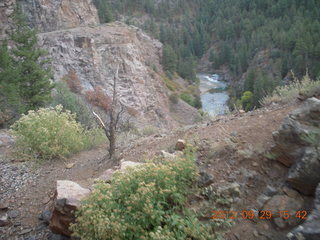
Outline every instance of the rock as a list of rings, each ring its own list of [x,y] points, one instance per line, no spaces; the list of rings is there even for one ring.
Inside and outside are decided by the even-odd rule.
[[[122,161],[120,167],[120,171],[124,171],[128,168],[132,168],[143,164],[143,163],[128,161]]]
[[[285,229],[287,227],[286,220],[282,219],[284,218],[276,217],[278,218],[274,218],[273,221],[277,227],[281,229]]]
[[[198,187],[202,188],[205,187],[209,186],[210,185],[214,182],[214,177],[210,174],[208,174],[208,173],[204,171],[200,171],[199,176],[200,174],[198,181]]]
[[[291,240],[319,240],[320,238],[320,184],[319,184],[316,190],[315,198],[314,203],[314,208],[311,214],[311,215],[308,216],[306,221],[301,225],[296,228],[287,235],[287,238]]]
[[[12,219],[18,217],[20,214],[20,212],[16,210],[12,210],[8,211],[8,217]]]
[[[161,152],[161,156],[166,159],[171,160],[176,158],[176,155],[169,153],[163,150]]]
[[[252,166],[257,167],[260,165],[256,162],[254,162],[253,161]]]
[[[282,189],[284,193],[288,196],[292,198],[297,198],[300,194],[296,191],[290,188],[285,186],[286,187],[282,187],[284,188]]]
[[[264,191],[264,193],[265,195],[270,197],[274,196],[277,192],[277,190],[273,187],[269,185],[268,185]]]
[[[32,229],[30,228],[26,228],[28,229],[23,229],[19,234],[19,235],[23,235],[28,233],[32,231]]]
[[[259,237],[259,233],[256,229],[253,231],[253,235],[257,238]]]
[[[223,186],[218,187],[217,189],[217,193],[221,196],[236,198],[236,197],[240,197],[240,185],[237,183],[230,183],[232,184],[227,184]]]
[[[313,195],[317,186],[320,181],[320,146],[318,147],[310,147],[306,148],[303,157],[297,161],[295,163],[290,169],[289,171],[287,180],[292,187],[303,193],[307,195]]]
[[[266,211],[270,211],[272,212],[273,220],[277,222],[274,223],[281,229],[289,227],[293,227],[299,224],[300,223],[300,219],[296,218],[295,214],[302,209],[304,201],[302,197],[300,195],[295,198],[292,198],[286,195],[275,195],[263,206],[263,210]],[[283,213],[283,211],[287,211],[291,218],[283,220],[284,213],[281,217],[281,212]]]
[[[70,164],[66,164],[66,169],[70,169],[74,167],[75,163],[68,163]]]
[[[43,221],[45,224],[49,224],[52,214],[51,213],[49,210],[45,210],[39,215],[38,219],[39,217],[39,220]]]
[[[175,146],[175,150],[179,151],[183,151],[185,149],[186,145],[186,144],[185,140],[179,139],[176,144]]]
[[[71,238],[62,235],[51,233],[49,233],[48,236],[48,240],[68,240]]]
[[[276,145],[272,148],[272,152],[277,156],[277,160],[289,167],[293,165],[297,160],[302,158],[305,152],[305,148],[309,147],[313,145],[312,140],[315,144],[320,142],[320,124],[319,126],[320,118],[320,100],[316,98],[311,98],[306,100],[304,105],[290,114],[284,121],[281,126],[279,130],[273,133],[273,137]]]
[[[120,22],[114,22],[93,27],[82,27],[38,34],[39,42],[40,46],[48,51],[52,64],[55,80],[59,81],[65,77],[71,72],[74,72],[78,79],[82,89],[81,94],[85,95],[90,92],[99,88],[108,96],[112,96],[112,87],[114,74],[119,66],[118,87],[118,95],[122,103],[128,108],[133,109],[138,113],[135,118],[136,120],[159,128],[164,127],[176,126],[176,120],[171,116],[170,109],[170,102],[167,93],[167,89],[162,79],[162,68],[161,63],[162,44],[157,40],[153,39],[142,31],[138,31],[137,27],[129,26]],[[153,68],[159,69],[155,72]],[[80,0],[72,0],[81,2]],[[187,112],[187,116],[191,115]]]
[[[111,179],[113,175],[117,170],[113,169],[108,169],[102,173],[96,180],[95,178],[95,182],[101,181],[106,182],[110,182]]]
[[[10,224],[10,222],[8,218],[8,215],[6,214],[2,214],[4,215],[0,215],[0,227],[2,227]]]
[[[8,204],[6,203],[0,203],[0,210],[7,210],[8,208]]]
[[[271,199],[271,197],[269,196],[267,196],[263,194],[261,194],[257,199],[258,209],[261,209],[267,201]]]
[[[58,180],[57,183],[56,195],[56,199],[54,205],[54,207],[50,221],[49,228],[55,233],[69,236],[73,233],[69,229],[70,224],[74,222],[75,218],[74,213],[78,208],[80,206],[80,202],[83,198],[87,197],[90,193],[90,189],[83,188],[78,184],[74,182],[65,180]]]
[[[15,142],[14,138],[8,133],[10,132],[5,131],[1,131],[0,134],[0,148],[7,148],[12,146]],[[1,122],[0,120],[0,124],[1,126]],[[1,119],[1,115],[0,117]]]

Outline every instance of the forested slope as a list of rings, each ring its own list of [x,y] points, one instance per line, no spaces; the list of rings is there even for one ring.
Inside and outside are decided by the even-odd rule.
[[[282,80],[292,71],[299,77],[306,73],[307,68],[312,78],[316,78],[320,73],[320,2],[315,0],[226,0],[222,1],[218,0],[164,0],[160,1],[150,0],[121,0],[117,1],[109,0],[97,0],[95,1],[112,13],[114,19],[126,19],[127,23],[131,23],[142,27],[165,44],[163,62],[165,69],[171,72],[177,71],[183,77],[188,79],[192,82],[196,80],[195,74],[196,62],[206,51],[210,51],[210,60],[212,64],[212,71],[224,67],[228,68],[234,81],[245,79],[240,86],[232,94],[239,99],[244,91],[253,91],[254,105],[259,105],[259,100],[266,94],[274,89],[276,85],[283,84]],[[259,54],[263,56],[265,63],[263,67],[257,65],[255,58]]]

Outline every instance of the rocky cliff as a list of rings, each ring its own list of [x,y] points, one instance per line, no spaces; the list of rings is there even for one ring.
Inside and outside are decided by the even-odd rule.
[[[91,0],[3,0],[0,4],[0,39],[4,37],[13,26],[12,14],[16,3],[20,4],[30,26],[39,30],[39,44],[41,48],[47,50],[52,61],[55,81],[59,81],[71,73],[81,82],[81,95],[99,86],[107,95],[111,96],[112,80],[119,64],[119,75],[118,92],[121,102],[135,112],[138,120],[142,120],[158,127],[169,126],[175,126],[176,116],[170,117],[170,104],[168,98],[167,89],[163,83],[162,75],[164,75],[160,62],[160,57],[162,50],[162,44],[158,41],[154,40],[137,28],[128,26],[119,22],[106,25],[99,25],[97,11]],[[183,107],[190,116],[178,116],[183,123],[186,118],[188,123],[193,123],[199,116],[196,110]]]
[[[7,32],[13,25],[12,15],[14,8],[17,3],[20,5],[30,27],[36,28],[40,32],[47,32],[62,29],[72,28],[80,26],[98,25],[99,21],[96,8],[94,6],[91,0],[1,0],[0,5],[0,38],[5,36]]]
[[[81,82],[82,90],[82,95],[98,86],[103,89],[107,95],[112,96],[112,90],[113,78],[118,65],[119,69],[118,93],[123,104],[136,110],[139,114],[139,118],[147,120],[159,127],[168,125],[170,121],[169,114],[169,103],[164,84],[161,75],[160,55],[162,47],[161,43],[152,39],[137,28],[128,26],[119,22],[103,25],[93,27],[82,27],[39,34],[39,42],[41,47],[47,50],[51,58],[54,71],[55,79],[60,80],[69,73],[73,72]]]

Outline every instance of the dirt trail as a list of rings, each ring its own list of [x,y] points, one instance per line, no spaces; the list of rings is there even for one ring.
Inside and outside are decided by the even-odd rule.
[[[213,174],[215,181],[242,181],[240,172],[244,169],[248,171],[253,170],[257,172],[260,177],[254,182],[250,182],[242,189],[246,196],[239,207],[246,209],[252,205],[263,188],[272,180],[274,185],[279,184],[284,177],[286,170],[275,162],[271,162],[260,156],[255,159],[244,155],[268,149],[272,144],[272,132],[278,129],[283,120],[297,105],[289,106],[275,106],[243,114],[223,116],[204,124],[189,126],[166,135],[155,135],[138,140],[127,150],[124,146],[120,151],[120,159],[131,161],[141,161],[156,156],[162,150],[170,151],[178,138],[195,140],[199,147],[199,166]],[[64,161],[60,160],[40,165],[29,173],[34,177],[19,190],[4,199],[0,191],[0,199],[12,209],[19,211],[19,216],[13,219],[13,223],[10,227],[0,228],[0,239],[28,239],[28,236],[34,236],[38,239],[47,239],[47,231],[39,225],[38,216],[43,210],[48,209],[52,202],[56,180],[73,180],[85,187],[89,186],[94,178],[114,164],[102,159],[107,154],[105,146],[100,148],[80,153]],[[237,227],[242,226],[241,231],[234,228],[241,239],[256,239],[250,229],[251,222],[238,222]],[[258,228],[269,229],[270,234],[274,234],[270,223],[262,223]],[[65,164],[76,163],[71,169],[67,169]],[[229,239],[236,239],[233,234]],[[244,229],[250,231],[245,233]]]

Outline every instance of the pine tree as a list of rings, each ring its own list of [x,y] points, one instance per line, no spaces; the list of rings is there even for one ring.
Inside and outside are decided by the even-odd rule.
[[[35,30],[30,29],[26,24],[23,16],[21,10],[17,8],[14,16],[16,27],[10,36],[10,40],[14,43],[13,49],[9,52],[6,47],[2,47],[1,51],[6,53],[6,59],[2,61],[1,75],[9,74],[2,78],[1,79],[1,86],[4,93],[8,98],[18,109],[15,109],[19,112],[24,112],[31,109],[35,109],[40,106],[41,106],[50,99],[50,95],[53,85],[50,80],[52,76],[50,69],[48,67],[48,61],[44,58],[46,54],[44,50],[39,49],[37,45],[37,38]]]

